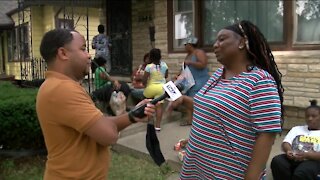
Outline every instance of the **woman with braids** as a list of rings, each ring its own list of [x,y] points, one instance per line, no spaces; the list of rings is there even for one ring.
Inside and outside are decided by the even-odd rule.
[[[320,108],[317,104],[317,100],[312,100],[310,106],[306,109],[305,113],[305,117],[306,125],[293,127],[288,133],[283,141],[282,145],[282,149],[284,153],[277,156],[272,159],[271,166],[273,176],[274,180],[292,179],[293,180],[310,180],[317,179],[317,175],[320,171]]]
[[[166,63],[161,60],[161,53],[160,49],[155,48],[150,50],[149,55],[150,64],[146,65],[145,72],[143,78],[143,82],[145,87],[146,87],[143,93],[144,97],[149,98],[156,98],[160,96],[164,93],[163,86],[166,82],[166,78],[168,77],[168,67]],[[162,117],[162,108],[163,110],[162,104],[157,106],[156,107],[156,119],[155,128],[156,132],[161,130],[160,126]]]
[[[183,96],[175,101],[169,108],[169,110],[183,104],[190,108],[193,108],[193,118],[189,140],[186,149],[186,154],[180,174],[180,179],[251,179],[255,180],[265,178],[265,169],[268,158],[277,133],[281,132],[281,121],[283,92],[281,82],[281,74],[278,69],[275,62],[271,51],[264,37],[258,28],[250,22],[246,21],[241,22],[225,27],[218,33],[216,41],[213,46],[214,51],[217,59],[223,66],[214,72],[207,82],[198,92],[193,99],[186,96]]]

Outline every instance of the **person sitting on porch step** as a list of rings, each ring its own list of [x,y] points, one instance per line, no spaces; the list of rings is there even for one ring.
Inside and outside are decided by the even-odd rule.
[[[145,86],[143,83],[143,78],[146,66],[150,63],[149,57],[149,53],[146,53],[144,56],[143,60],[143,64],[140,64],[138,68],[133,72],[131,78],[132,80],[132,84],[133,88],[131,92],[131,95],[135,101],[140,101],[145,98],[143,94],[143,93]]]
[[[113,91],[122,91],[126,97],[126,99],[127,99],[131,91],[130,87],[129,86],[126,82],[120,81],[112,77],[107,73],[105,68],[106,66],[106,61],[104,58],[100,57],[96,59],[95,58],[95,62],[98,66],[95,70],[94,75],[95,77],[94,82],[96,89],[96,90],[92,92],[92,96],[94,100],[98,100],[105,103],[109,104],[110,98]]]
[[[305,117],[306,125],[293,127],[288,133],[284,139],[282,145],[283,154],[278,155],[273,158],[271,164],[271,168],[274,180],[282,180],[286,179],[299,180],[309,180],[316,179],[318,174],[320,173],[320,108],[317,104],[317,100],[312,100],[310,106],[306,108],[305,113]]]

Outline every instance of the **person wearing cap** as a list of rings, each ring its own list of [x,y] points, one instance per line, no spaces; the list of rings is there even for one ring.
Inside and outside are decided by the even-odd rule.
[[[195,85],[188,90],[185,95],[189,96],[190,97],[194,97],[197,92],[203,87],[209,78],[209,74],[207,66],[208,62],[208,58],[206,54],[203,50],[197,48],[198,39],[195,37],[188,37],[184,43],[185,47],[186,52],[187,50],[187,55],[184,61],[184,65],[189,67],[195,81]],[[192,117],[192,111],[188,110],[186,110],[186,117],[184,121],[182,121],[180,125],[183,126],[187,125],[191,125]]]

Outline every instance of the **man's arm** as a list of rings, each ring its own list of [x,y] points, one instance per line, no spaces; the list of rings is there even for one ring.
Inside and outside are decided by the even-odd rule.
[[[120,131],[133,123],[130,119],[128,113],[118,116],[103,116],[95,123],[89,128],[85,131],[85,134],[97,141],[100,145],[106,146],[111,145],[116,143],[118,139],[118,135],[119,131]],[[155,106],[151,104],[148,104],[144,111],[144,112],[147,116],[151,116],[154,112],[155,110]],[[139,122],[143,122],[147,121],[148,117],[143,117],[145,118],[134,118],[134,121]],[[143,100],[142,103],[146,103],[150,100]],[[140,105],[141,103],[137,104]]]

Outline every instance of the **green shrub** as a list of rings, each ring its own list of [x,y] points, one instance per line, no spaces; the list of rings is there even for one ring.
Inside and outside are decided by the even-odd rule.
[[[42,133],[37,117],[35,106],[36,99],[37,89],[23,88],[19,88],[13,85],[9,82],[0,82],[0,130],[1,134],[0,139],[0,146],[4,149],[16,150],[25,149],[35,149],[44,148],[44,142]]]

